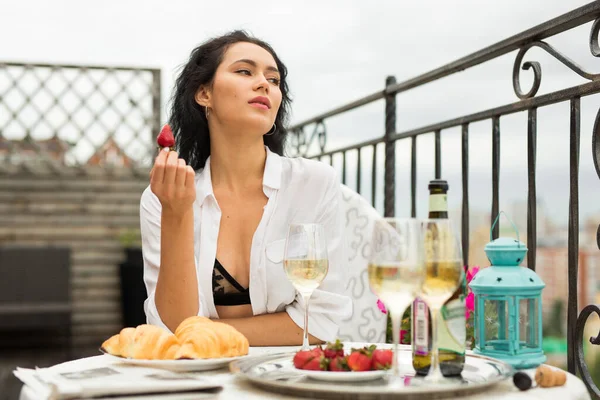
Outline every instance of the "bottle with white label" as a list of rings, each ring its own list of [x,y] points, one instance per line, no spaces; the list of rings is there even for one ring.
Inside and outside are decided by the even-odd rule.
[[[463,278],[463,282],[441,309],[442,318],[439,322],[437,331],[438,335],[440,366],[444,376],[459,376],[463,370],[465,359],[466,325],[465,310],[465,296],[466,282]],[[412,337],[413,367],[418,375],[427,375],[431,362],[431,319],[427,305],[423,300],[417,298],[412,304]],[[448,219],[447,193],[449,186],[445,180],[434,180],[429,183],[429,218],[434,219],[439,218]]]

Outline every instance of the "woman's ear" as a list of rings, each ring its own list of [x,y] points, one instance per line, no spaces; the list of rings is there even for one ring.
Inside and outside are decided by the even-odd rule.
[[[207,87],[205,86],[201,86],[197,91],[195,95],[195,101],[201,106],[210,108],[212,106],[211,101],[211,94]]]

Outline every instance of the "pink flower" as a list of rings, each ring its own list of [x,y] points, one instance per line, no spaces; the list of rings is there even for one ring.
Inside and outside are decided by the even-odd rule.
[[[468,294],[465,300],[466,309],[465,310],[465,315],[468,320],[471,313],[474,312],[474,295],[469,287],[468,289]],[[479,266],[475,266],[467,270],[467,274],[466,279],[469,284],[475,276],[479,271]]]
[[[473,312],[474,310],[474,295],[471,291],[467,296],[465,300],[466,310],[466,318],[469,318],[469,314]]]
[[[405,337],[407,336],[408,332],[409,331],[405,330],[401,329],[400,332],[400,336],[399,343],[402,344],[408,344],[406,343],[405,342]]]
[[[467,270],[467,282],[471,282],[471,281],[475,275],[479,272],[479,268],[478,265]]]
[[[383,302],[380,302],[382,301],[378,299],[377,301],[377,305],[379,309],[382,313],[386,314],[387,312],[386,308]]]

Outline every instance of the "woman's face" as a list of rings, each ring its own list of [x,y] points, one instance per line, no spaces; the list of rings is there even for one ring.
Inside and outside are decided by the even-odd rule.
[[[274,58],[268,51],[257,45],[245,42],[239,42],[229,47],[224,55],[223,60],[217,69],[212,86],[208,90],[207,99],[210,109],[209,119],[216,118],[220,124],[225,125],[240,132],[250,130],[263,135],[271,130],[281,103],[282,95],[279,85],[280,77]]]

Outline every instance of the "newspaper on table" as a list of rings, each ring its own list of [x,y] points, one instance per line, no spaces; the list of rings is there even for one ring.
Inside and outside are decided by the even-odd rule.
[[[175,372],[167,370],[114,365],[109,365],[71,371],[57,371],[50,368],[38,368],[34,369],[18,368],[12,373],[35,393],[36,398],[56,400],[79,399],[115,396],[168,393],[196,393],[209,390],[213,391],[223,388],[216,380],[190,373]]]

